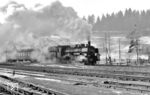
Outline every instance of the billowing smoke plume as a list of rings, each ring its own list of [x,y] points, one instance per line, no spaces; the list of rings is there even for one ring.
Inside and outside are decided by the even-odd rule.
[[[91,31],[91,26],[85,21],[79,18],[73,8],[69,7],[64,7],[58,0],[50,5],[43,8],[37,11],[31,9],[27,9],[24,5],[16,3],[17,2],[11,2],[1,9],[2,11],[6,12],[9,7],[9,5],[14,8],[14,12],[9,16],[8,16],[6,21],[5,23],[0,25],[0,41],[1,45],[10,47],[7,43],[13,42],[12,46],[15,44],[16,47],[34,47],[38,48],[42,50],[46,47],[54,45],[63,44],[67,44],[75,41],[79,42],[87,40],[88,35]],[[17,10],[18,8],[22,8],[21,10]]]
[[[91,26],[86,22],[82,20],[78,17],[76,12],[70,7],[64,7],[59,1],[53,3],[49,6],[47,6],[42,9],[38,11],[35,11],[27,9],[24,7],[25,10],[15,11],[12,15],[7,18],[7,21],[9,25],[7,25],[8,27],[4,31],[4,35],[6,30],[10,34],[7,33],[8,38],[10,36],[11,36],[15,38],[16,41],[18,39],[21,34],[25,37],[29,37],[26,35],[31,33],[34,35],[31,37],[37,38],[45,36],[58,35],[59,37],[66,38],[72,41],[73,40],[79,39],[80,40],[84,40],[86,39],[88,34],[91,30]],[[14,3],[12,4],[16,4],[18,3]],[[11,41],[13,40],[11,39],[10,39]],[[1,25],[4,26],[6,25]],[[17,35],[18,34],[20,35]]]

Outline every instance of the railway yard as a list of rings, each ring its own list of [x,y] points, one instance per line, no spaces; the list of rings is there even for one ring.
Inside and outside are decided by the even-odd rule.
[[[0,77],[1,81],[0,86],[1,93],[5,95],[149,95],[150,93],[150,76],[149,78],[150,72],[149,67],[143,67],[113,66],[69,66],[62,66],[64,65],[57,66],[59,65],[53,66],[54,65],[48,66],[32,66],[26,65],[28,66],[18,65],[6,65],[2,64],[4,65],[0,65]],[[12,74],[15,69],[15,75]]]
[[[6,4],[2,4],[0,8],[1,17],[0,22],[0,40],[1,44],[0,49],[0,95],[150,95],[150,11],[149,7],[137,8],[131,5],[145,5],[141,3],[147,1],[137,2],[127,2],[127,7],[124,6],[125,2],[105,1],[107,3],[96,0],[94,1],[90,0],[85,2],[84,0],[75,2],[67,0],[38,0],[33,2],[29,0],[25,3],[25,0],[6,0]],[[109,11],[109,7],[113,6]]]
[[[99,64],[100,60],[100,56],[99,49],[91,45],[90,39],[87,44],[77,44],[69,46],[70,45],[65,45],[50,47],[48,48],[47,55],[45,55],[45,63],[39,61],[35,58],[30,55],[37,50],[35,49],[19,49],[21,50],[16,49],[16,53],[12,56],[7,56],[13,52],[6,51],[6,60],[0,63],[0,91],[2,95],[150,95],[150,66],[134,65],[114,65],[110,57],[106,61],[106,65]],[[147,62],[149,61],[144,61]]]

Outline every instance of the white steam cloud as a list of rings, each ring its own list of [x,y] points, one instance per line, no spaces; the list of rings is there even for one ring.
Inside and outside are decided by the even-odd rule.
[[[0,48],[6,48],[10,47],[10,45],[18,47],[35,47],[39,49],[41,50],[39,51],[45,51],[45,47],[61,44],[67,44],[70,42],[79,42],[87,40],[87,38],[90,32],[92,27],[85,21],[79,18],[77,14],[72,7],[64,7],[58,0],[50,5],[45,7],[43,7],[37,11],[31,9],[27,9],[23,4],[19,4],[15,2],[11,2],[9,3],[5,6],[0,9],[5,13],[6,12],[7,14],[9,7],[13,7],[14,9],[12,13],[8,16],[5,23],[1,24],[0,25],[0,42],[1,46]],[[42,5],[38,5],[36,7],[40,6]],[[54,38],[54,36],[56,37],[58,38]]]

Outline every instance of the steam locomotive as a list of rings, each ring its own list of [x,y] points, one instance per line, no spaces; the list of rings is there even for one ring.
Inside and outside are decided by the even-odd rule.
[[[48,54],[51,56],[48,56],[48,59],[54,59],[58,60],[55,62],[59,61],[59,63],[70,63],[74,61],[78,61],[85,64],[86,65],[94,65],[100,60],[100,56],[98,48],[95,48],[95,47],[91,45],[90,41],[88,41],[88,44],[83,44],[67,45],[61,45],[50,47],[48,49]],[[26,62],[31,63],[37,62],[37,59],[33,59],[31,56],[34,51],[34,49],[32,48],[28,49],[22,49],[10,52],[7,51],[6,56],[7,54],[6,58],[6,62],[11,63],[28,63]]]
[[[88,44],[84,44],[68,45],[62,45],[51,47],[48,48],[49,53],[51,54],[51,58],[54,58],[62,63],[64,63],[62,62],[66,63],[70,62],[75,61],[80,57],[81,60],[79,61],[85,64],[86,65],[94,65],[98,62],[96,61],[100,61],[100,56],[98,48],[96,48],[93,46],[92,46],[90,41],[88,41]]]

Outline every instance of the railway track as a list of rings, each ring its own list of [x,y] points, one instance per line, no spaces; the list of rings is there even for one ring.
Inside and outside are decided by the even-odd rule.
[[[0,75],[0,78],[2,78],[8,81],[10,83],[1,83],[0,86],[0,90],[3,94],[8,95],[66,95],[66,94],[59,92],[48,89],[31,83],[26,83],[12,78],[2,75]],[[13,87],[15,86],[11,85],[12,83],[15,84],[17,84],[17,86]]]
[[[85,85],[88,84],[92,85],[96,87],[115,89],[120,89],[128,91],[128,93],[133,92],[140,93],[144,94],[144,93],[146,94],[150,94],[150,85],[146,85],[131,83],[127,83],[115,81],[104,81],[104,83],[102,84],[97,83],[93,83],[79,82],[79,86],[81,83],[81,85]],[[45,94],[43,93],[45,91],[39,90],[43,92],[42,93],[37,93],[36,93],[34,89],[34,94],[31,90],[29,91],[24,90],[26,91],[23,90],[25,89],[18,89],[15,91],[12,90],[8,91],[6,90],[8,90],[8,87],[6,86],[4,87],[4,84],[1,88],[1,84],[0,86],[0,89],[3,87],[3,92],[4,91],[5,91],[5,94],[6,95],[12,95],[12,94],[16,95],[20,95],[20,93],[24,95],[62,95],[60,94],[47,94],[47,93]],[[24,83],[14,79],[1,75],[0,77],[14,82],[15,83],[19,83],[19,85],[24,85],[22,86],[26,87],[26,85],[30,85],[28,84],[24,84]],[[78,81],[77,84],[74,85],[78,85]],[[33,85],[34,84],[30,84],[31,85],[29,86]],[[4,88],[6,89],[4,90]],[[6,93],[7,92],[7,94]]]
[[[62,68],[54,68],[54,67],[47,69],[48,68],[44,69],[42,66],[42,69],[37,68],[31,69],[34,67],[27,67],[29,68],[21,67],[22,68],[12,67],[14,68],[13,69],[35,71],[41,72],[45,72],[47,73],[44,73],[48,75],[49,73],[56,74],[64,74],[71,75],[86,76],[93,77],[106,78],[110,78],[126,81],[135,81],[150,82],[150,77],[147,75],[150,73],[148,73],[145,75],[144,75],[141,73],[134,72],[130,72],[130,75],[128,71],[128,73],[116,71],[113,72],[109,71],[105,70],[107,71],[96,70],[88,69],[81,69],[65,68],[66,69]],[[150,85],[135,84],[129,83],[110,82],[108,82],[106,83],[98,85],[97,84],[93,85],[99,87],[111,88],[116,89],[116,88],[123,89],[127,91],[134,91],[136,92],[150,94]],[[31,84],[30,84],[19,82],[20,85],[24,85],[25,87],[34,88],[34,89],[36,88],[35,85]],[[9,80],[13,81],[14,82],[18,83],[18,81],[14,80],[9,78]],[[61,94],[47,94],[50,95],[63,95]],[[136,73],[138,74],[132,75],[135,73]],[[41,90],[39,90],[43,92],[45,91]],[[12,69],[12,68],[8,68],[11,69]],[[37,95],[39,94],[34,94]],[[3,78],[5,78],[4,76]],[[39,89],[38,87],[37,89]],[[15,95],[17,95],[16,93]]]
[[[67,68],[51,67],[44,67],[28,66],[3,66],[5,67],[0,66],[3,68],[13,69],[20,70],[34,71],[41,72],[45,72],[47,74],[51,73],[52,74],[62,74],[73,75],[84,76],[93,77],[106,78],[110,78],[122,80],[129,81],[135,81],[150,82],[150,73],[146,72],[138,72],[118,71],[101,70],[87,69],[83,69],[79,68],[81,69],[73,68]]]
[[[0,95],[21,95],[17,92],[12,90],[8,90],[8,87],[4,85],[1,84],[0,87]]]
[[[95,84],[96,87],[102,87],[109,88],[118,89],[122,89],[128,91],[132,91],[140,93],[148,94],[149,95],[150,93],[150,85],[137,84],[133,83],[130,82],[130,83],[115,81],[104,81],[104,84]]]
[[[128,92],[140,93],[146,95],[144,94],[149,95],[150,94],[150,90],[146,89],[142,89],[130,87],[123,86],[118,84],[119,85],[109,84],[104,84],[102,85],[95,85],[96,87],[100,87],[110,89],[115,89],[124,90]]]

